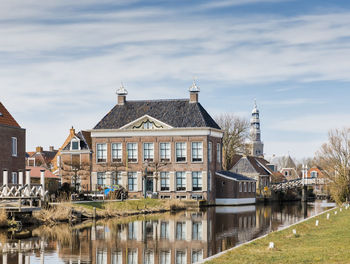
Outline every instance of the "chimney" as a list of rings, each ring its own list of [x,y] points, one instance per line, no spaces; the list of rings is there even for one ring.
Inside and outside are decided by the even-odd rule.
[[[52,152],[55,151],[54,146],[49,146],[49,150]]]
[[[196,84],[195,80],[193,80],[193,84],[192,85],[189,89],[190,94],[190,98],[189,102],[192,103],[197,103],[198,101],[198,95],[200,91],[199,87]]]
[[[124,105],[126,101],[126,96],[128,93],[126,89],[124,87],[122,82],[121,85],[119,89],[118,89],[116,93],[117,93],[118,97],[118,105]]]
[[[73,125],[70,130],[70,136],[75,136],[75,128],[74,130]]]
[[[43,152],[43,147],[39,146],[36,147],[36,152]]]

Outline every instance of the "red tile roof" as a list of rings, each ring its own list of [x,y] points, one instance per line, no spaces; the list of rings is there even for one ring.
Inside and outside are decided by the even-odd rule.
[[[0,102],[0,124],[9,126],[16,127],[20,128],[20,126],[12,116],[7,110],[4,105]]]
[[[60,177],[53,174],[53,173],[46,169],[42,167],[26,166],[26,169],[30,169],[31,170],[30,174],[31,178],[40,178],[40,170],[43,169],[45,170],[45,178],[50,178],[59,179]]]

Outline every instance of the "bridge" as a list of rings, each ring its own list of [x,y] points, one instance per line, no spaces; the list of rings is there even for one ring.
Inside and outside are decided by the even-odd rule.
[[[43,202],[47,200],[48,193],[45,189],[45,183],[44,170],[41,170],[41,175],[40,184],[34,185],[30,185],[30,170],[26,170],[26,184],[23,184],[23,172],[19,173],[19,184],[8,184],[8,178],[7,171],[4,171],[3,178],[3,184],[0,188],[0,209],[4,209],[8,213],[13,216],[18,213],[32,213],[33,211],[40,210]]]
[[[276,193],[285,191],[290,190],[294,190],[301,189],[302,191],[302,200],[305,201],[307,200],[307,187],[310,186],[325,185],[327,180],[328,179],[320,178],[297,178],[299,179],[295,179],[287,181],[275,183],[271,183],[270,185],[270,189]],[[320,198],[325,197],[328,195],[324,193],[321,191],[317,191],[319,192],[315,192],[316,196]]]

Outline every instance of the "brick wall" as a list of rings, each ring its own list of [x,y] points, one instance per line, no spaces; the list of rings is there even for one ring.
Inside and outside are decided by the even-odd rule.
[[[9,183],[11,183],[11,178],[12,172],[19,172],[19,170],[25,170],[25,147],[26,133],[25,129],[5,126],[6,125],[0,125],[0,186],[3,182],[3,169],[8,169],[8,175]],[[12,137],[17,137],[17,157],[12,156]],[[23,177],[25,182],[25,175],[24,177]]]

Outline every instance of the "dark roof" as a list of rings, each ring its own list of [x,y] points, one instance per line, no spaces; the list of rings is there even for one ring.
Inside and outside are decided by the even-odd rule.
[[[7,110],[4,105],[0,102],[0,125],[4,125],[14,127],[20,128],[20,126],[17,122]]]
[[[200,103],[190,103],[188,99],[178,99],[174,100],[159,100],[137,101],[126,101],[124,105],[116,105],[93,129],[118,129],[135,120],[145,115],[148,115],[171,126],[176,128],[193,127],[208,127],[220,129],[218,125],[202,106]]]
[[[90,150],[91,144],[90,139],[91,141],[90,132],[83,131],[79,131],[75,136],[80,139],[80,149],[83,150]],[[67,145],[62,149],[64,150],[70,150],[71,142],[70,140]]]
[[[216,173],[216,174],[220,174],[234,179],[238,181],[256,181],[256,180],[246,176],[239,174],[229,171],[219,171],[217,172]]]

